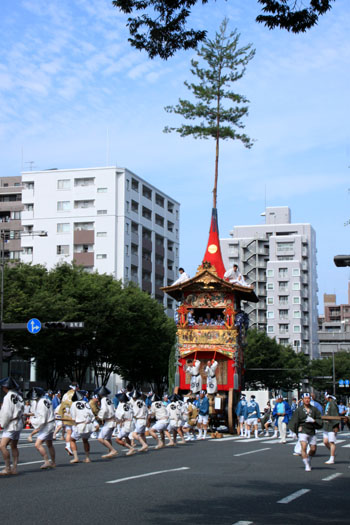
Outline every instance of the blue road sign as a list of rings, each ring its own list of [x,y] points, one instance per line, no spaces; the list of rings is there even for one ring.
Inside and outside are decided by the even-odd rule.
[[[41,329],[41,323],[38,319],[34,318],[30,320],[29,320],[27,324],[27,329],[30,333],[34,334],[38,333]]]

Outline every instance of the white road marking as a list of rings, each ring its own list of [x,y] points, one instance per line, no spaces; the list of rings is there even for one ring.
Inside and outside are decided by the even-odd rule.
[[[270,450],[270,446],[269,448],[265,448],[251,451],[243,453],[238,454],[234,454],[234,458],[235,457],[246,455],[256,453],[262,451]]]
[[[38,460],[40,461],[35,461],[22,463],[18,463],[18,466],[31,465],[33,464],[44,463],[44,460]]]
[[[165,473],[179,471],[188,470],[191,468],[187,467],[183,467],[179,468],[171,469],[161,471],[157,471],[130,477],[122,478],[116,480],[108,481],[105,483],[113,484],[135,479],[151,476],[152,476]]]
[[[251,521],[241,521],[243,520],[236,522],[232,525],[251,525],[254,523]]]
[[[215,438],[210,438],[210,441],[213,442],[231,441],[232,440],[240,440],[245,439],[240,436],[233,436],[235,437],[231,437]]]
[[[322,478],[322,481],[330,481],[344,474],[340,473],[335,473],[325,478]]]
[[[298,491],[297,491],[286,497],[276,502],[282,504],[287,504],[292,501],[309,492],[310,492],[310,489],[302,489]]]

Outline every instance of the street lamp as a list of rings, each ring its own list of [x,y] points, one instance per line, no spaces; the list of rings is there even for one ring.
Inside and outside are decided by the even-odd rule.
[[[22,230],[0,230],[0,240],[1,252],[0,259],[1,273],[1,277],[0,310],[0,378],[2,377],[3,359],[3,328],[4,306],[4,279],[5,257],[5,242],[9,240],[20,239],[23,237],[36,236],[43,237],[47,237],[47,232],[42,230],[36,231],[30,231],[26,232]]]

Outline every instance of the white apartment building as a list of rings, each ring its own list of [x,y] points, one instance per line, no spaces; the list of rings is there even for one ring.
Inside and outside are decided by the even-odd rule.
[[[251,327],[266,331],[269,336],[276,338],[279,343],[286,345],[292,345],[297,352],[301,351],[313,358],[317,358],[319,354],[318,347],[317,295],[316,246],[316,233],[310,224],[296,224],[291,222],[291,213],[289,207],[268,207],[262,215],[265,216],[265,224],[246,226],[237,226],[230,232],[231,238],[220,240],[224,263],[227,269],[236,263],[248,283],[254,285],[256,293],[260,300],[254,305],[245,304],[244,309],[249,315]]]
[[[64,261],[74,261],[89,271],[111,274],[117,279],[125,281],[131,280],[165,304],[168,314],[172,316],[173,300],[166,298],[159,288],[172,283],[176,279],[179,263],[179,203],[158,189],[125,168],[113,167],[62,169],[22,172],[22,179],[22,225],[25,232],[47,230],[48,238],[22,237],[21,261],[47,265],[48,269]]]

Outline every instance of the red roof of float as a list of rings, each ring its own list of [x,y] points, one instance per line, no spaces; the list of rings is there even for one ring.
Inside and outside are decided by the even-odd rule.
[[[212,212],[211,223],[210,227],[208,244],[206,250],[203,260],[203,262],[209,261],[216,269],[217,274],[220,278],[224,278],[225,268],[224,263],[223,263],[220,245],[217,215],[217,209],[213,207]]]

